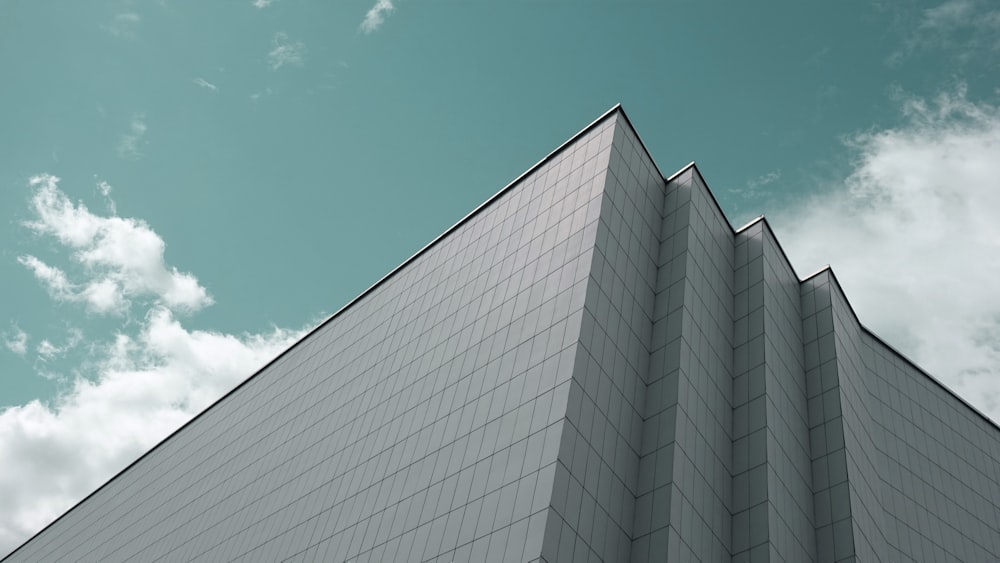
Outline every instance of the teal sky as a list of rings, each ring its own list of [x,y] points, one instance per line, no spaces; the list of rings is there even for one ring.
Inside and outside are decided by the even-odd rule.
[[[0,553],[15,546],[324,317],[333,312],[614,104],[621,102],[665,175],[695,159],[736,227],[766,211],[801,276],[832,262],[863,321],[990,414],[1000,396],[1000,304],[994,295],[1000,234],[990,220],[1000,209],[999,12],[991,1],[961,0],[886,3],[380,0],[244,0],[237,2],[0,0],[0,280],[5,296],[0,305],[0,457],[17,456],[20,468],[0,480]],[[111,379],[140,387],[162,376],[185,390],[157,407],[156,427],[130,436],[126,447],[86,455],[71,431],[105,431],[68,421],[113,418],[112,428],[131,424],[127,408],[105,393],[89,412],[85,389],[98,394]],[[102,234],[73,246],[64,222],[83,211],[94,217],[135,219],[119,238]],[[101,311],[85,292],[96,279],[119,289],[117,305]],[[86,467],[88,477],[49,492],[44,482],[70,467]],[[154,280],[189,280],[205,292],[174,299]],[[50,494],[51,506],[41,514],[22,509],[26,498]],[[164,259],[129,237],[151,235],[165,242]],[[58,287],[36,265],[64,271],[69,284]],[[60,177],[58,184],[30,180],[43,173]],[[240,361],[218,358],[229,344]],[[92,258],[114,246],[118,258]],[[185,366],[198,377],[176,380]]]

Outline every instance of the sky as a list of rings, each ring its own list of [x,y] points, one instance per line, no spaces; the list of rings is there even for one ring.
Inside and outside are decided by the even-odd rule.
[[[830,263],[863,323],[994,420],[1000,420],[1000,164],[1000,6],[987,0],[808,3],[776,0],[771,2],[487,0],[234,0],[229,2],[0,0],[0,366],[0,555],[16,547],[609,108],[620,101],[666,176],[695,159],[735,227],[765,213],[801,278]]]

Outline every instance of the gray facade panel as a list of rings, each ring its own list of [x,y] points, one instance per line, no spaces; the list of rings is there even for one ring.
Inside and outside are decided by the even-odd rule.
[[[738,313],[734,327],[734,406],[733,425],[735,438],[733,476],[734,514],[740,515],[741,529],[734,529],[734,561],[745,560],[755,551],[765,551],[775,560],[802,561],[815,560],[811,466],[808,426],[808,410],[804,376],[799,282],[765,221],[756,221],[737,234],[734,296]],[[764,515],[765,525],[750,529],[757,515]],[[751,448],[750,435],[761,436]]]
[[[803,283],[803,306],[814,313],[804,317],[804,332],[817,335],[805,345],[809,391],[818,556],[820,561],[862,560],[867,561],[995,561],[1000,543],[1000,441],[997,428],[860,326],[831,272],[824,272]]]
[[[556,480],[566,491],[566,498],[553,497],[553,508],[576,534],[572,551],[562,535],[557,549],[545,550],[549,561],[579,561],[593,558],[603,561],[628,561],[631,550],[645,391],[644,377],[648,369],[651,317],[656,271],[654,257],[658,253],[660,214],[665,184],[626,120],[617,119],[601,206],[578,354],[570,395],[566,432]]]
[[[861,485],[849,482],[847,445],[843,409],[845,391],[842,385],[844,354],[838,355],[836,324],[834,320],[833,287],[832,276],[827,270],[803,282],[801,294],[803,321],[805,374],[810,411],[809,416],[810,448],[812,463],[812,488],[814,495],[815,534],[817,561],[824,562],[847,560],[856,556],[855,541],[855,513],[859,512],[856,488]]]
[[[871,379],[865,376],[860,327],[837,283],[831,283],[832,316],[834,328],[835,351],[839,377],[841,422],[846,457],[851,509],[854,531],[853,541],[856,557],[860,560],[887,560],[881,502],[878,493],[879,471],[876,465],[876,454],[878,450],[872,422],[877,419],[871,404]]]
[[[950,394],[944,393],[938,385],[880,341],[863,333],[862,346],[866,356],[865,376],[875,384],[873,396],[874,428],[881,438],[875,455],[880,471],[881,504],[885,509],[883,520],[889,556],[884,559],[898,561],[954,560],[982,561],[995,559],[1000,550],[1000,445],[995,428]]]
[[[1000,430],[860,326],[830,269],[799,281],[764,219],[734,232],[695,165],[665,180],[625,115],[616,107],[284,354],[14,552],[4,561],[542,561],[899,561],[1000,560]]]
[[[668,182],[661,228],[649,374],[647,378],[646,417],[640,473],[643,482],[653,486],[637,503],[637,511],[650,515],[649,536],[637,535],[634,547],[640,560],[720,560],[730,555],[731,518],[733,269],[734,250],[732,230],[697,172],[692,166]]]
[[[486,560],[528,560],[538,557],[540,541],[528,542],[528,519],[547,510],[574,361],[614,121],[608,120],[591,129],[488,206],[236,391],[14,554],[11,560],[277,560],[292,556],[329,560],[375,561],[404,554],[406,559],[431,560],[471,545],[470,557]]]

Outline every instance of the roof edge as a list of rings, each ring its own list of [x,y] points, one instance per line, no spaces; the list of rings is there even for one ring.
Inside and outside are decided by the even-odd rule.
[[[767,230],[775,245],[783,258],[785,263],[799,282],[801,284],[804,279],[799,276],[790,258],[781,243],[780,239],[765,215],[760,215],[735,231],[737,236],[760,222],[763,228]]]
[[[628,116],[627,113],[621,103],[617,103],[608,113],[610,113],[617,109],[627,125],[631,130],[633,134],[639,142],[643,150],[661,178],[665,178],[661,168],[658,164],[639,133],[637,129]]]
[[[936,377],[928,372],[914,361],[890,344],[862,322],[837,277],[831,265],[827,265],[807,276],[800,278],[782,245],[780,240],[765,215],[759,215],[738,229],[734,228],[726,213],[722,208],[713,191],[699,169],[696,162],[692,161],[664,180],[669,182],[675,179],[683,173],[690,169],[697,173],[716,206],[719,212],[729,225],[735,236],[760,222],[770,232],[770,236],[774,240],[786,263],[799,281],[800,285],[825,272],[829,273],[855,321],[863,332],[867,334],[885,347],[909,365],[914,368],[963,404],[993,427],[1000,431],[1000,422],[995,421]]]
[[[831,265],[827,265],[809,276],[800,280],[800,284],[804,283],[827,272],[838,292],[850,311],[851,315],[862,331],[872,338],[910,366],[923,375],[984,420],[988,424],[1000,432],[1000,423],[992,419],[977,407],[961,396],[935,376],[931,374],[872,330],[862,323],[834,271]]]
[[[714,193],[695,161],[691,161],[690,163],[681,168],[670,176],[664,178],[664,182],[668,183],[674,180],[682,174],[690,169],[697,175],[701,182],[705,187],[707,192],[719,213],[726,223],[730,228],[732,234],[735,235],[741,230],[751,225],[763,216],[760,216],[738,230],[733,226],[732,222]]]
[[[401,270],[435,246],[443,239],[488,207],[522,180],[559,154],[565,149],[598,125],[617,113],[622,114],[639,139],[638,134],[626,116],[620,102],[616,104],[511,181],[483,203],[478,206],[375,282],[288,347],[182,425],[169,434],[78,502],[73,505],[44,527],[31,536],[2,558],[0,562],[5,561],[81,505],[97,494],[172,438],[266,370],[298,346],[397,274]],[[648,151],[643,143],[643,148]]]

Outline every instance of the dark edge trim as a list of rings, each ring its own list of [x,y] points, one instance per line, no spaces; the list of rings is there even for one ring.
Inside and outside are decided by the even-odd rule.
[[[808,277],[801,280],[800,283],[804,283],[824,273],[828,273],[855,320],[858,324],[861,330],[886,348],[963,404],[997,430],[1000,431],[1000,425],[962,397],[936,377],[929,373],[904,354],[887,342],[873,331],[861,323],[853,306],[850,302],[831,266],[827,266]]]
[[[702,174],[695,161],[692,161],[668,177],[663,174],[662,170],[656,162],[648,148],[620,103],[615,107],[621,109],[621,114],[633,133],[640,143],[647,156],[654,166],[664,182],[664,188],[669,190],[669,183],[689,169],[693,169],[700,179],[711,199],[714,203],[720,215],[725,221],[734,235],[737,234],[737,230],[732,225],[732,224],[717,198]]]
[[[620,110],[620,114],[631,130],[640,144],[642,148],[665,184],[665,189],[669,189],[669,183],[689,169],[693,169],[700,179],[711,199],[714,203],[720,215],[725,221],[734,235],[738,233],[732,224],[717,198],[702,174],[695,161],[692,161],[668,177],[664,175],[662,171],[629,117],[620,103],[608,111]]]
[[[770,232],[770,236],[774,241],[784,260],[795,276],[801,283],[804,279],[800,278],[787,254],[781,244],[779,239],[772,228],[764,215],[760,215],[750,221],[738,229],[733,226],[728,216],[725,212],[710,186],[702,174],[695,161],[693,161],[664,180],[669,183],[689,169],[692,169],[698,176],[715,205],[720,216],[724,218],[734,236],[737,236],[762,221],[764,227]]]
[[[770,224],[764,215],[759,216],[738,229],[734,229],[710,187],[702,175],[695,162],[691,162],[665,180],[669,182],[690,168],[698,174],[719,211],[729,224],[735,236],[760,222],[767,229],[790,269],[799,281],[800,285],[813,278],[828,271],[843,299],[861,330],[870,336],[912,367],[924,375],[983,419],[990,425],[1000,431],[1000,423],[993,420],[950,388],[939,379],[929,373],[862,323],[830,265],[827,265],[806,277],[800,279],[793,265]]]
[[[738,229],[734,227],[727,214],[699,168],[696,162],[692,161],[670,176],[664,179],[667,184],[691,168],[705,187],[707,192],[721,217],[725,220],[726,224],[730,227],[731,233],[735,236],[762,220],[766,221],[764,215],[760,215]],[[795,271],[782,247],[779,243],[778,246],[793,272]],[[773,237],[773,230],[768,224],[768,229],[772,231]],[[774,237],[776,242],[778,237]]]
[[[665,178],[662,170],[656,162],[653,156],[634,125],[631,121],[621,104],[619,103],[614,107],[620,110],[620,114],[624,119],[625,123],[629,126],[633,134],[639,142],[643,150],[661,178]]]
[[[762,223],[763,228],[767,230],[773,240],[785,262],[796,278],[801,283],[803,280],[796,271],[791,261],[780,242],[778,237],[765,216],[761,215],[737,231],[737,235],[741,234],[758,223]]]
[[[905,362],[924,375],[979,416],[989,424],[1000,431],[1000,424],[989,417],[975,406],[916,363],[862,323],[844,289],[830,265],[826,265],[808,276],[800,278],[779,239],[765,216],[761,215],[738,229],[733,229],[733,233],[737,235],[757,224],[762,222],[767,229],[792,272],[799,281],[799,285],[825,272],[829,272],[843,299],[861,330],[873,338]],[[691,162],[666,179],[668,183],[691,167],[697,172],[723,217],[729,222],[729,220],[715,196],[695,162]]]
[[[692,167],[696,167],[696,161],[692,161],[677,171],[669,177],[664,178],[665,182],[671,182],[688,169]],[[728,217],[726,217],[727,221],[728,223]]]
[[[144,453],[54,520],[26,540],[0,560],[4,562],[21,549],[107,486],[217,405],[235,393],[245,385],[354,305],[375,290],[449,235],[504,195],[525,178],[559,154],[591,130],[615,114],[620,114],[628,120],[620,103],[618,103],[564,142],[446,230],[370,286],[252,374]],[[630,121],[629,126],[636,132]]]
[[[712,189],[694,160],[687,165],[670,177],[667,181],[672,180],[688,169],[693,169],[693,172],[697,174],[701,182],[705,187],[711,200],[714,204],[721,216],[725,219],[733,235],[738,234],[738,230],[734,228],[728,216],[724,210]]]

